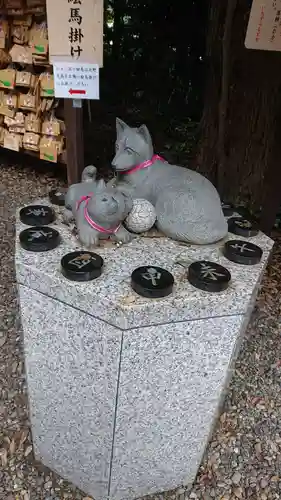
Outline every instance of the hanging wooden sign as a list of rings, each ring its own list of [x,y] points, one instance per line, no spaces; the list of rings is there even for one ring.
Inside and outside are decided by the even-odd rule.
[[[246,48],[253,49],[277,51],[281,51],[281,0],[253,0],[245,43]]]
[[[47,0],[47,16],[48,26],[50,63],[63,62],[69,62],[97,64],[99,67],[103,67],[103,0],[60,0],[56,2],[53,0]]]

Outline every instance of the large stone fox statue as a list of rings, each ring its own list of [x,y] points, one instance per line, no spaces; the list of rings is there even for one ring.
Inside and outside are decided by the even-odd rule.
[[[132,128],[118,118],[116,123],[117,129],[116,154],[111,165],[118,175],[116,187],[136,198],[144,198],[150,201],[155,207],[157,215],[157,226],[159,230],[172,239],[197,244],[208,244],[216,242],[225,237],[228,231],[227,223],[222,212],[220,198],[217,191],[211,182],[197,172],[178,166],[170,164],[154,153],[150,134],[145,124],[138,128]]]

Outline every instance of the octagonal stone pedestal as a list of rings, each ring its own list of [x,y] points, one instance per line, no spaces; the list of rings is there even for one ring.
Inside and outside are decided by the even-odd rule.
[[[245,266],[232,263],[221,255],[222,243],[208,246],[184,246],[164,238],[140,238],[121,248],[107,246],[97,251],[105,260],[103,275],[93,282],[81,284],[69,281],[60,274],[60,260],[63,255],[80,247],[77,241],[58,220],[53,226],[60,231],[62,242],[55,250],[39,254],[23,251],[18,242],[18,233],[27,227],[17,223],[16,266],[22,321],[33,440],[36,458],[97,500],[109,497],[115,500],[130,499],[175,488],[193,481],[210,436],[249,317],[253,308],[259,285],[273,242],[262,233],[249,240],[264,249],[261,264]],[[164,299],[150,300],[136,295],[130,287],[130,274],[136,267],[148,264],[157,265],[171,271],[175,278],[174,294]],[[232,281],[228,290],[217,294],[200,291],[188,283],[185,269],[175,262],[179,260],[188,262],[204,259],[220,263],[232,273]]]

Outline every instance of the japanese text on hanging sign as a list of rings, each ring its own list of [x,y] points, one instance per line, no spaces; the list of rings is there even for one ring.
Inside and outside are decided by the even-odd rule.
[[[80,12],[80,7],[72,7],[71,5],[70,9],[69,18],[68,23],[69,21],[69,38],[71,46],[70,49],[71,56],[79,59],[81,54],[83,50],[82,45],[82,39],[84,38],[83,29],[83,18]],[[81,5],[83,0],[68,0],[70,4],[75,5]]]
[[[253,0],[245,43],[246,48],[253,49],[277,51],[281,51],[281,0]]]
[[[101,68],[103,64],[103,0],[60,0],[56,2],[53,0],[47,0],[47,15],[48,23],[49,43],[50,61],[53,63],[60,61],[96,64]]]

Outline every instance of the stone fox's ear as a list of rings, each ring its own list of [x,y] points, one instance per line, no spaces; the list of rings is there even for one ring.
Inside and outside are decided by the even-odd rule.
[[[121,190],[120,192],[124,197],[126,213],[129,214],[131,211],[133,207],[133,201],[132,197],[128,194],[124,192]]]
[[[138,134],[142,136],[146,143],[150,145],[152,141],[151,138],[149,131],[146,125],[144,124],[138,128]]]
[[[116,121],[116,126],[117,136],[118,136],[123,133],[126,128],[128,128],[128,125],[123,121],[119,118],[117,116]]]
[[[106,187],[110,188],[114,188],[116,183],[116,178],[114,177],[108,181],[106,185]]]
[[[106,188],[106,184],[104,180],[105,179],[101,179],[97,182],[96,189],[99,193],[100,192],[105,190]]]

